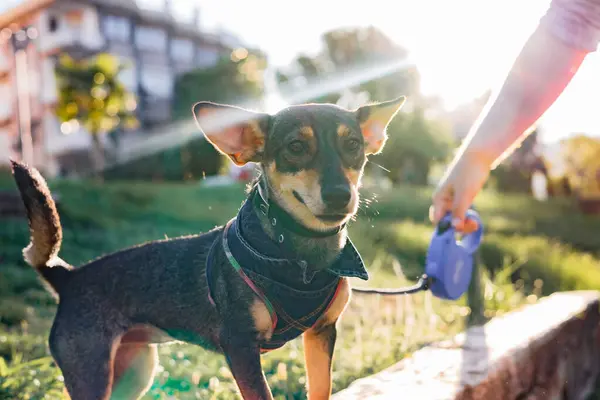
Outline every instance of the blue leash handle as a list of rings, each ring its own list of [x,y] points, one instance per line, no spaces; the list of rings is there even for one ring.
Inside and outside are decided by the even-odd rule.
[[[456,240],[456,232],[451,222],[451,215],[447,214],[440,222],[433,233],[427,253],[425,272],[429,281],[428,288],[436,297],[449,300],[455,300],[459,298],[467,291],[472,278],[473,268],[473,256],[480,246],[483,236],[483,225],[478,213],[470,208],[466,215],[467,219],[475,220],[478,225],[477,231],[464,235],[460,241]]]
[[[414,286],[394,289],[352,288],[355,292],[385,295],[394,295],[413,294],[421,291],[430,290],[434,296],[447,300],[455,300],[459,298],[467,291],[472,278],[473,268],[473,256],[480,246],[483,236],[483,225],[478,213],[471,208],[466,214],[466,218],[477,221],[478,227],[477,231],[464,235],[460,241],[456,241],[456,232],[451,223],[451,214],[447,213],[438,224],[431,238],[426,258],[425,272]]]

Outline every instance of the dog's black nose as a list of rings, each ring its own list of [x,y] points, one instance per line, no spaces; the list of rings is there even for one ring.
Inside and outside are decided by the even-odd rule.
[[[322,197],[325,204],[327,208],[334,210],[339,210],[343,209],[347,206],[351,199],[352,194],[348,185],[334,185],[336,186],[327,187],[323,188],[322,193]]]

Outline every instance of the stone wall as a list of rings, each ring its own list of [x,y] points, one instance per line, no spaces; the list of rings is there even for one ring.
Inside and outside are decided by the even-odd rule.
[[[536,303],[494,319],[482,327],[474,327],[450,340],[425,347],[393,366],[375,375],[357,380],[346,389],[335,394],[333,400],[353,400],[416,399],[439,400],[484,400],[589,399],[595,387],[600,367],[600,337],[598,329],[600,318],[598,292],[590,291],[557,293],[542,299]]]

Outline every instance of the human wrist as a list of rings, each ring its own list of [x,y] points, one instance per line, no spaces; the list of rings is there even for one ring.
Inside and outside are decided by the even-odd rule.
[[[494,151],[488,146],[482,146],[470,144],[465,147],[459,156],[467,165],[484,169],[491,169],[494,162],[499,156],[498,152]]]

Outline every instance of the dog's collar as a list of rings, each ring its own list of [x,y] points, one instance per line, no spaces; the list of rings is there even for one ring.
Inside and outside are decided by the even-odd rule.
[[[261,176],[250,196],[254,205],[263,215],[267,216],[275,232],[279,242],[283,243],[285,239],[285,231],[291,232],[302,237],[315,238],[324,238],[333,236],[338,234],[346,227],[346,223],[332,229],[324,231],[319,231],[308,228],[301,224],[275,202],[269,200],[267,194],[265,177]]]
[[[231,222],[230,227],[224,233],[227,237],[231,254],[245,270],[249,270],[262,274],[267,274],[275,281],[294,286],[307,290],[307,285],[311,286],[318,285],[323,281],[329,280],[332,274],[339,277],[354,277],[364,280],[370,279],[360,255],[349,238],[346,238],[346,243],[338,257],[327,268],[313,268],[304,260],[287,247],[271,239],[263,229],[256,210],[248,198],[239,211],[237,216]],[[212,250],[207,262],[212,259],[214,255]]]

